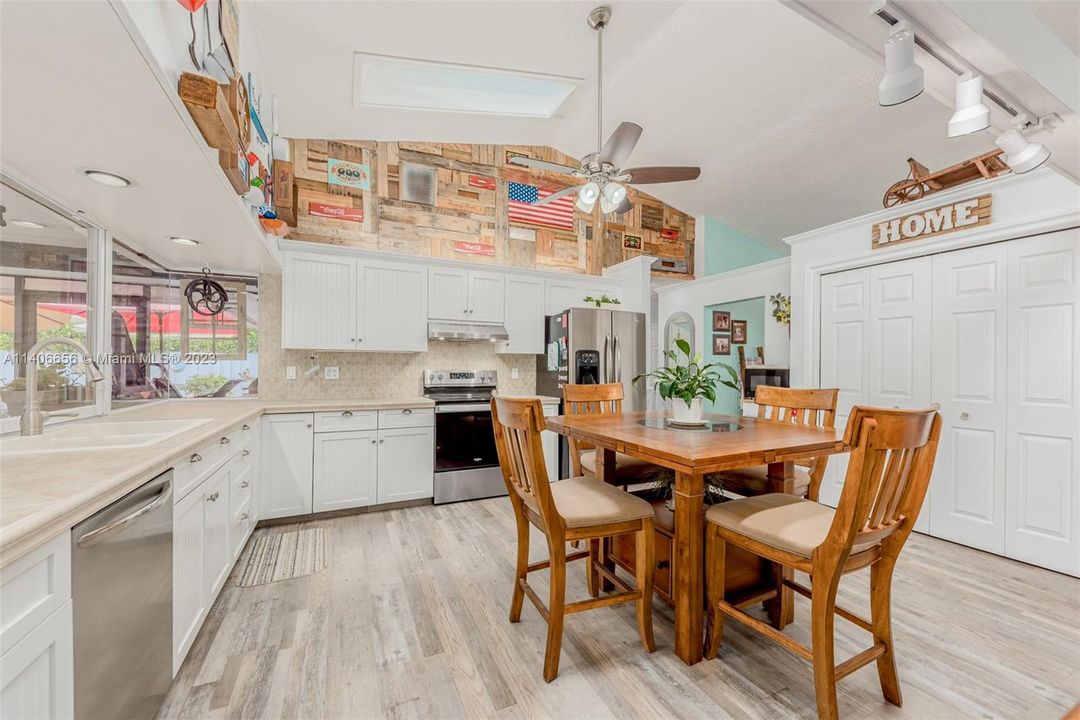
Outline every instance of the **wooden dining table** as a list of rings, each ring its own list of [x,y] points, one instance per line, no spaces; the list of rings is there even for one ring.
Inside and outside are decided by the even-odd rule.
[[[674,566],[673,589],[675,616],[675,652],[687,665],[702,659],[704,624],[704,524],[705,474],[750,466],[768,465],[768,491],[792,493],[795,487],[794,461],[849,451],[843,441],[843,429],[830,429],[765,421],[747,417],[708,415],[706,429],[675,428],[659,413],[628,412],[621,414],[568,415],[545,418],[548,430],[598,446],[597,478],[614,482],[616,451],[674,471]],[[779,626],[791,621],[794,611],[793,597],[789,591],[780,594]]]

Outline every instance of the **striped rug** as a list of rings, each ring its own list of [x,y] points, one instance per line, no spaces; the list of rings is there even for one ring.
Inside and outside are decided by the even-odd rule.
[[[311,575],[323,571],[327,566],[327,558],[325,532],[324,528],[309,528],[276,533],[269,533],[255,539],[243,570],[237,577],[236,586],[249,587]]]

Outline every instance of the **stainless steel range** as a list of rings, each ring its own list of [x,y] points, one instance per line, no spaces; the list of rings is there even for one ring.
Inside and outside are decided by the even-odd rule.
[[[483,498],[507,494],[499,465],[493,432],[490,404],[497,382],[497,372],[493,370],[424,370],[424,396],[435,401],[435,455],[434,500],[436,504]]]

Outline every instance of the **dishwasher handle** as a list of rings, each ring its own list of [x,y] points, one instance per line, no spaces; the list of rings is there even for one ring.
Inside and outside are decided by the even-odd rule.
[[[77,540],[77,546],[83,548],[91,546],[95,543],[127,525],[141,516],[159,507],[171,498],[172,482],[167,480],[160,493],[153,500],[137,510],[121,518],[106,525],[86,533]]]

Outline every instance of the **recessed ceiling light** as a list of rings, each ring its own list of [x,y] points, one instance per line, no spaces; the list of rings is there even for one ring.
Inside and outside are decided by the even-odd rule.
[[[47,227],[43,224],[32,221],[16,219],[17,220],[11,220],[10,223],[17,226],[30,229],[43,229]]]
[[[171,236],[170,240],[177,244],[187,246],[195,246],[199,244],[197,240],[181,237],[175,236]]]
[[[121,188],[128,187],[131,183],[130,179],[111,173],[98,170],[87,170],[83,173],[90,179],[101,184],[112,187]]]

